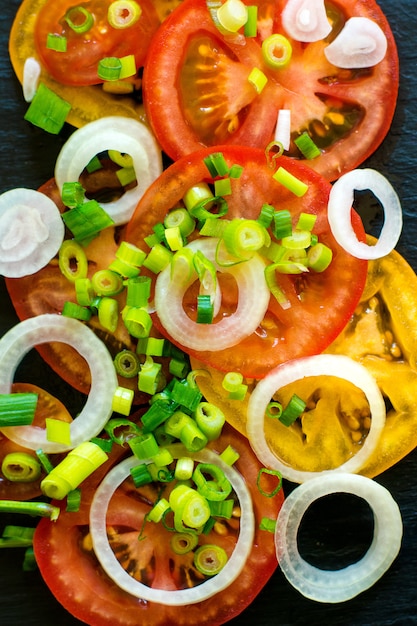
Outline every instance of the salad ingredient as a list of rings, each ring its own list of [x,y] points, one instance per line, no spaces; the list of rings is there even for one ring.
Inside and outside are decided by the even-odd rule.
[[[192,456],[195,460],[204,463],[212,463],[221,468],[237,495],[241,513],[239,537],[231,555],[219,573],[198,585],[188,589],[170,590],[163,588],[150,587],[134,579],[120,564],[110,546],[106,531],[106,513],[110,499],[115,490],[130,473],[130,469],[137,465],[138,461],[136,457],[129,458],[110,471],[99,486],[92,501],[90,516],[90,528],[95,553],[103,568],[112,579],[123,589],[132,595],[145,600],[171,606],[182,606],[201,602],[211,597],[229,586],[239,575],[244,567],[252,547],[254,532],[254,520],[249,492],[247,487],[238,472],[224,463],[212,451],[204,450]],[[171,450],[174,457],[187,455],[187,450],[181,446],[177,452],[173,446]]]
[[[297,487],[286,499],[278,517],[275,535],[278,561],[283,572],[292,585],[305,596],[316,601],[331,603],[347,601],[372,586],[386,571],[394,561],[400,549],[402,537],[402,522],[400,510],[388,490],[371,479],[361,476],[336,472],[338,473],[324,473]],[[297,534],[302,517],[313,502],[327,495],[339,492],[350,493],[364,499],[372,509],[375,521],[374,537],[371,545],[363,558],[351,565],[335,571],[327,571],[313,566],[300,556],[297,544]]]
[[[49,263],[56,254],[64,238],[64,226],[57,206],[50,198],[38,191],[24,188],[15,188],[0,194],[0,275],[16,278],[29,274],[33,274]]]
[[[65,183],[78,182],[80,176],[85,168],[95,156],[107,150],[113,150],[127,154],[131,157],[136,177],[136,183],[135,187],[126,191],[119,199],[103,203],[103,207],[116,225],[128,222],[140,198],[149,185],[155,180],[162,171],[162,163],[161,152],[152,134],[146,126],[138,121],[116,116],[110,116],[94,121],[75,131],[64,144],[58,156],[54,175],[61,194]]]
[[[373,21],[367,18],[357,17],[352,17],[347,21],[342,30],[334,41],[325,49],[325,55],[330,62],[338,67],[350,69],[365,68],[371,67],[378,64],[384,59],[387,49],[387,41],[384,33],[380,27]]]
[[[334,240],[327,221],[327,203],[331,186],[323,178],[299,162],[283,157],[276,160],[276,168],[282,166],[309,188],[300,199],[273,178],[273,171],[268,165],[263,151],[241,146],[220,146],[214,152],[221,152],[229,167],[239,164],[243,169],[239,178],[231,179],[232,193],[225,197],[228,209],[225,220],[243,219],[256,220],[265,202],[274,207],[279,216],[288,212],[294,228],[301,213],[310,213],[316,216],[314,231],[320,242],[332,249],[333,260],[324,272],[304,271],[300,274],[276,273],[276,281],[292,306],[284,309],[274,298],[270,299],[268,311],[258,329],[236,347],[217,351],[186,349],[188,353],[224,372],[239,372],[248,377],[261,378],[273,367],[292,358],[319,353],[333,340],[348,321],[360,297],[366,276],[366,262],[358,260],[343,251]],[[211,184],[213,180],[209,175],[204,159],[213,153],[213,149],[206,148],[181,159],[168,167],[143,196],[126,229],[125,240],[140,247],[155,225],[163,222],[170,210],[182,204],[186,192],[202,182]],[[223,297],[220,315],[225,316],[236,310],[236,286],[224,271],[218,277]],[[188,293],[183,307],[191,314],[195,304],[193,293]],[[166,334],[157,316],[152,314],[154,325]],[[362,237],[361,226],[358,219],[358,237]],[[215,223],[222,224],[222,218],[218,218]],[[196,238],[196,232],[189,239]]]
[[[174,160],[207,145],[234,144],[264,148],[273,139],[279,110],[291,110],[291,143],[286,155],[296,159],[306,159],[293,141],[306,131],[321,152],[320,156],[306,160],[310,166],[331,181],[362,163],[378,146],[388,131],[395,108],[398,85],[398,59],[393,35],[385,18],[376,2],[346,0],[341,4],[327,4],[327,21],[332,23],[332,32],[324,39],[311,43],[304,43],[291,38],[283,26],[284,14],[290,5],[286,1],[258,3],[258,31],[256,37],[246,37],[240,32],[233,37],[221,33],[212,19],[205,0],[186,0],[165,20],[152,40],[143,76],[144,103],[148,118],[162,149]],[[387,52],[382,61],[373,67],[347,70],[330,64],[324,53],[332,40],[336,41],[341,29],[351,17],[367,18],[375,22],[383,32],[387,42]],[[292,51],[291,60],[285,68],[270,69],[262,56],[262,43],[275,34],[287,35]],[[266,85],[259,94],[248,79],[254,69],[266,77]],[[310,8],[306,6],[300,13],[303,20]],[[312,9],[311,22],[315,13]]]
[[[282,489],[274,498],[264,498],[256,487],[257,476],[261,467],[246,439],[226,425],[219,439],[208,446],[219,453],[231,445],[240,455],[234,466],[242,475],[251,494],[255,519],[255,535],[246,566],[238,577],[216,597],[187,607],[163,606],[154,602],[143,602],[119,588],[102,570],[93,553],[88,525],[90,505],[101,476],[95,473],[83,483],[81,507],[77,513],[68,513],[62,503],[58,503],[62,510],[55,524],[43,519],[37,526],[34,538],[34,549],[41,574],[58,601],[76,618],[100,626],[137,626],[138,622],[155,626],[173,626],[181,621],[185,625],[217,626],[240,614],[260,591],[277,566],[273,533],[262,531],[258,526],[263,516],[275,519],[283,501]],[[198,583],[200,579],[192,566],[192,554],[176,554],[171,547],[172,532],[164,529],[162,522],[148,522],[143,526],[144,518],[153,508],[153,503],[158,500],[158,486],[148,485],[137,491],[128,478],[111,499],[107,515],[107,527],[112,548],[136,579],[151,587],[157,585],[172,590]],[[236,543],[236,530],[239,518],[232,515],[231,520],[222,520],[207,537],[207,541],[230,551]],[[114,456],[96,471],[105,475],[116,461]],[[269,476],[263,476],[265,490],[273,491],[273,479]]]
[[[358,452],[337,468],[337,471],[354,472],[360,471],[370,454],[375,450],[382,430],[385,424],[385,404],[381,393],[374,379],[364,367],[348,357],[340,355],[327,355],[323,354],[290,361],[273,370],[264,378],[258,382],[250,397],[248,404],[246,429],[249,440],[258,457],[266,466],[279,470],[283,477],[294,482],[303,482],[323,472],[308,472],[297,470],[275,455],[268,444],[265,435],[264,419],[267,407],[276,392],[283,386],[305,377],[322,375],[345,379],[363,391],[369,404],[370,418],[370,428],[364,443]],[[333,468],[324,466],[323,470],[330,470]]]
[[[339,244],[356,257],[366,259],[374,259],[386,256],[394,249],[398,242],[401,233],[403,221],[401,204],[397,194],[387,179],[381,174],[375,170],[365,168],[354,170],[345,174],[333,184],[330,194],[328,208],[328,218],[332,232]],[[366,242],[359,242],[351,227],[351,210],[354,200],[354,190],[361,191],[370,190],[380,202],[384,210],[384,222],[377,243],[369,246]]]
[[[282,12],[282,23],[285,30],[294,40],[302,42],[315,42],[324,39],[331,33],[332,27],[328,18],[324,0],[288,0]]]
[[[108,420],[112,412],[112,400],[117,387],[117,379],[111,357],[103,342],[87,327],[77,320],[53,314],[44,314],[22,321],[6,333],[0,340],[0,358],[3,365],[0,375],[0,393],[9,393],[16,368],[22,357],[32,348],[40,343],[56,341],[71,344],[87,362],[91,373],[91,389],[85,405],[80,413],[75,417],[70,426],[71,438],[71,446],[65,445],[47,440],[46,430],[36,426],[10,427],[3,428],[2,431],[8,438],[25,447],[34,450],[40,448],[46,453],[51,452],[55,453],[65,451],[99,434]]]

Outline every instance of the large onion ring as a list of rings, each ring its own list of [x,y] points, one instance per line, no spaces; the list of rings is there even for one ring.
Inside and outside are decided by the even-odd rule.
[[[64,238],[65,228],[57,205],[47,196],[39,191],[23,188],[15,188],[0,194],[0,274],[7,277],[16,278],[33,274],[47,265],[56,254]]]
[[[286,32],[292,39],[302,42],[313,42],[325,39],[332,29],[331,25],[327,17],[324,0],[288,0],[282,12],[282,18],[283,26]]]
[[[187,246],[194,250],[200,250],[211,261],[215,264],[217,271],[230,273],[236,281],[239,293],[239,298],[236,311],[231,315],[211,324],[198,324],[190,319],[183,308],[183,298],[186,291],[195,279],[195,275],[181,284],[177,281],[171,279],[171,269],[169,265],[158,276],[155,287],[155,306],[160,322],[172,338],[177,341],[183,346],[195,350],[205,350],[216,351],[231,347],[254,332],[263,319],[269,303],[270,293],[265,281],[264,272],[265,265],[261,258],[256,254],[248,261],[225,267],[216,265],[216,247],[219,240],[213,238],[195,240]]]
[[[91,375],[91,388],[86,402],[82,410],[70,425],[71,445],[69,446],[47,440],[45,429],[33,426],[7,427],[0,429],[8,438],[27,448],[35,450],[40,448],[47,453],[64,452],[99,434],[111,415],[113,398],[118,382],[111,356],[103,342],[92,331],[80,321],[55,314],[45,314],[19,322],[0,339],[0,393],[11,393],[14,374],[18,363],[29,350],[40,344],[54,341],[69,344],[85,358],[89,366]]]
[[[57,158],[55,169],[55,176],[58,187],[61,193],[64,182],[77,182],[83,170],[94,156],[107,150],[113,150],[130,155],[133,160],[137,183],[135,187],[125,192],[118,200],[102,204],[103,207],[117,225],[127,223],[144,192],[149,186],[162,172],[162,158],[160,149],[150,130],[143,124],[137,120],[116,116],[111,116],[95,120],[76,130],[64,144]]]
[[[357,475],[337,473],[326,473],[299,486],[286,498],[278,516],[275,535],[276,551],[278,561],[282,571],[291,584],[306,597],[319,602],[337,603],[349,600],[370,587],[386,572],[399,552],[402,536],[402,520],[398,506],[387,489],[369,478]],[[297,545],[297,534],[302,517],[313,502],[321,497],[338,492],[353,494],[367,501],[373,512],[375,521],[373,541],[364,557],[357,562],[339,570],[333,571],[323,570],[308,563],[300,556]]]
[[[329,62],[340,68],[367,68],[375,66],[383,60],[386,54],[387,48],[387,39],[381,27],[374,21],[365,17],[358,16],[348,19],[343,28],[336,38],[324,49],[324,53]]]
[[[375,380],[365,367],[352,359],[342,355],[323,354],[289,361],[272,370],[265,378],[259,381],[251,395],[248,405],[247,421],[246,426],[248,439],[257,456],[266,466],[280,471],[283,477],[291,481],[300,483],[324,473],[296,470],[282,461],[272,452],[267,443],[264,431],[264,418],[267,405],[277,390],[286,385],[305,377],[322,375],[339,377],[345,379],[363,391],[370,405],[371,418],[371,427],[362,448],[351,458],[334,470],[327,471],[355,472],[359,471],[376,446],[385,422],[386,412],[384,400]]]
[[[151,588],[136,580],[127,573],[120,564],[110,546],[106,531],[106,512],[113,493],[130,474],[130,469],[138,464],[138,460],[135,456],[124,460],[107,474],[96,491],[90,508],[90,530],[95,554],[109,577],[121,588],[132,595],[144,600],[171,606],[181,606],[201,602],[229,586],[241,572],[252,549],[254,534],[254,516],[251,497],[243,478],[234,468],[225,464],[217,454],[210,450],[205,449],[191,456],[199,462],[216,464],[220,467],[230,482],[239,500],[241,511],[239,536],[232,555],[219,573],[196,587],[173,591],[169,590]],[[176,444],[169,447],[174,459],[191,455],[182,444]]]
[[[370,260],[380,258],[390,253],[395,247],[401,234],[403,221],[401,204],[397,194],[387,179],[376,170],[366,168],[351,171],[340,177],[334,184],[330,192],[328,204],[328,219],[333,234],[338,243],[348,252],[357,258]],[[352,227],[351,212],[354,199],[354,190],[371,190],[380,201],[384,209],[385,217],[383,226],[376,244],[372,246],[358,240]]]

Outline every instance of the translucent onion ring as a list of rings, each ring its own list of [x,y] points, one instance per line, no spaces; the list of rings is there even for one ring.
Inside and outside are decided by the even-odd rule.
[[[347,380],[364,392],[370,407],[371,417],[371,426],[364,444],[358,452],[337,468],[325,470],[331,472],[350,472],[354,473],[359,471],[375,448],[385,423],[386,411],[383,397],[375,380],[364,366],[346,356],[340,355],[323,354],[289,361],[275,368],[263,379],[259,381],[251,395],[248,406],[246,429],[249,441],[258,458],[268,467],[278,470],[284,478],[297,483],[301,483],[324,473],[298,470],[286,464],[273,453],[267,443],[264,431],[264,418],[267,405],[277,390],[290,383],[306,377],[323,375],[336,377]]]
[[[351,69],[366,68],[373,67],[384,59],[387,49],[387,39],[384,33],[378,24],[369,18],[357,16],[349,19],[345,24],[342,30],[335,39],[325,48],[324,53],[329,62],[340,68]]]
[[[388,570],[400,550],[402,535],[402,521],[399,508],[388,490],[373,480],[363,476],[340,473],[326,473],[297,487],[285,500],[278,517],[275,534],[276,554],[281,569],[290,583],[307,598],[320,602],[335,603],[351,599],[370,587]],[[316,500],[324,496],[339,492],[353,494],[367,501],[373,512],[375,521],[373,541],[363,558],[347,567],[334,571],[323,570],[308,563],[299,554],[297,543],[297,533],[302,519],[309,506]]]
[[[47,440],[45,429],[33,426],[7,427],[0,429],[8,438],[25,447],[34,450],[41,448],[46,453],[64,452],[99,434],[108,420],[112,412],[112,400],[118,384],[117,378],[111,356],[103,342],[95,335],[93,331],[78,320],[54,314],[44,314],[20,322],[7,332],[0,340],[0,393],[11,393],[13,379],[17,365],[29,350],[40,344],[54,341],[69,344],[83,356],[89,365],[91,376],[91,388],[86,402],[82,410],[70,425],[71,445],[69,446]]]
[[[262,259],[256,254],[248,261],[225,267],[217,266],[215,260],[218,239],[212,238],[194,240],[187,246],[194,250],[199,250],[211,261],[215,264],[218,271],[230,273],[235,279],[238,287],[239,297],[237,308],[234,313],[212,324],[198,324],[190,319],[183,308],[183,298],[186,291],[195,279],[195,275],[181,284],[177,281],[171,279],[171,270],[170,265],[160,273],[156,281],[155,290],[155,309],[162,325],[173,339],[186,348],[197,350],[205,350],[216,351],[231,347],[254,332],[263,319],[269,303],[270,293],[265,281],[264,272],[265,265]]]
[[[142,123],[134,119],[118,116],[110,116],[101,118],[89,123],[75,131],[64,144],[57,158],[55,169],[55,176],[58,187],[61,193],[64,182],[76,182],[84,169],[93,157],[107,150],[113,150],[130,155],[133,160],[137,183],[135,187],[127,191],[117,200],[101,204],[117,225],[127,223],[144,192],[149,186],[162,172],[162,158],[160,149],[151,131]]]
[[[401,204],[397,194],[387,179],[376,170],[365,168],[351,171],[340,177],[333,185],[330,193],[328,205],[328,219],[333,234],[338,243],[350,254],[361,259],[377,259],[389,254],[395,247],[401,234],[403,221]],[[353,229],[351,219],[351,210],[354,199],[354,190],[371,190],[380,201],[384,209],[385,216],[383,226],[376,244],[372,246],[365,243],[359,242]]]
[[[201,602],[213,596],[230,585],[241,572],[252,549],[255,525],[251,497],[244,480],[234,468],[225,464],[217,454],[210,450],[205,449],[191,456],[198,462],[215,464],[220,467],[231,483],[240,503],[241,511],[239,536],[233,552],[228,561],[220,573],[195,587],[175,591],[151,588],[136,580],[127,573],[119,563],[110,546],[106,531],[106,514],[110,500],[118,486],[130,475],[130,469],[138,464],[138,460],[135,456],[124,460],[107,474],[96,491],[90,508],[90,531],[96,556],[109,577],[121,588],[132,595],[144,600],[171,606],[181,606]],[[191,455],[181,444],[174,444],[168,447],[174,459]]]
[[[288,0],[282,12],[282,20],[283,26],[286,32],[292,39],[302,42],[313,42],[325,39],[332,29],[331,25],[327,17],[324,0]]]
[[[12,278],[18,278],[33,274],[46,266],[57,253],[64,238],[65,228],[57,205],[46,195],[36,190],[23,188],[15,188],[0,194],[0,274]]]

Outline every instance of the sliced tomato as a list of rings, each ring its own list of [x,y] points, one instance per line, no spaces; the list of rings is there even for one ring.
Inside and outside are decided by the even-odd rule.
[[[132,19],[132,24],[123,28],[114,28],[109,21],[108,12],[113,0],[90,0],[86,3],[79,4],[71,0],[53,3],[47,2],[40,8],[34,27],[35,44],[38,55],[51,76],[60,83],[79,86],[97,84],[104,81],[98,76],[98,65],[101,60],[110,57],[122,58],[134,54],[137,70],[143,66],[149,44],[153,35],[159,26],[159,20],[153,5],[149,0],[142,0],[137,4],[140,14],[136,21]],[[66,42],[66,51],[58,51],[46,44],[50,34],[64,38]],[[87,22],[91,18],[91,26],[87,29]],[[82,30],[85,23],[85,32]]]
[[[164,23],[153,38],[144,74],[143,88],[146,111],[155,133],[164,151],[174,160],[205,145],[231,143],[264,148],[272,139],[279,109],[290,109],[292,143],[288,154],[296,159],[303,158],[293,141],[306,130],[321,150],[321,156],[309,160],[309,164],[329,180],[333,180],[362,162],[376,149],[388,131],[394,113],[398,88],[398,59],[394,39],[387,20],[374,0],[344,0],[325,3],[329,19],[334,26],[327,40],[306,44],[291,40],[292,58],[287,68],[271,70],[263,61],[261,42],[273,33],[286,34],[280,22],[285,0],[261,0],[245,3],[258,6],[258,36],[251,38],[222,36],[212,20],[205,0],[186,0]],[[325,47],[340,31],[345,22],[352,16],[367,17],[378,23],[384,32],[388,43],[388,51],[383,61],[374,67],[361,70],[343,70],[330,64],[324,54]],[[254,68],[262,71],[269,81],[259,95],[247,78]]]
[[[45,418],[51,418],[70,423],[72,419],[71,415],[61,401],[46,391],[33,384],[27,383],[13,383],[12,392],[17,393],[36,393],[38,397],[35,415],[32,425],[45,428]],[[41,495],[40,484],[45,475],[44,471],[39,478],[32,482],[25,482],[11,481],[6,478],[0,470],[0,499],[27,500],[34,498]],[[8,439],[4,433],[0,433],[0,468],[4,459],[8,454],[16,452],[23,452],[31,455],[37,460],[37,457],[34,451],[25,448]],[[56,458],[62,458],[58,454]]]
[[[268,165],[264,152],[257,149],[223,145],[214,150],[222,152],[229,166],[236,163],[244,167],[241,177],[233,180],[232,194],[227,196],[228,210],[226,218],[238,217],[256,219],[264,202],[277,208],[290,210],[295,225],[301,211],[318,215],[314,231],[322,242],[333,250],[333,260],[328,269],[321,273],[308,272],[301,275],[277,275],[277,279],[291,303],[291,307],[284,310],[272,297],[265,319],[256,332],[232,348],[214,352],[198,352],[183,348],[186,352],[222,371],[239,371],[247,377],[261,378],[273,367],[292,358],[319,353],[339,334],[353,312],[365,284],[367,263],[352,257],[339,247],[331,233],[327,219],[327,206],[330,184],[322,177],[300,162],[283,157],[276,162],[276,166],[283,166],[295,176],[308,184],[308,192],[300,199],[272,178],[273,172]],[[162,221],[169,210],[181,204],[186,191],[202,181],[212,182],[203,159],[213,151],[207,148],[181,159],[169,167],[144,195],[126,229],[126,238],[140,247],[145,237],[150,234],[154,225]],[[237,304],[232,291],[228,292],[228,303],[223,304],[222,314],[230,314]],[[363,232],[358,216],[353,213],[353,219],[361,237]]]
[[[92,551],[88,528],[89,505],[94,492],[94,481],[85,482],[82,487],[82,507],[78,513],[67,513],[63,509],[56,523],[45,519],[40,522],[35,532],[34,545],[37,562],[44,580],[59,602],[77,618],[95,626],[172,626],[180,623],[186,626],[216,626],[229,620],[246,608],[263,587],[277,566],[273,534],[258,528],[262,517],[276,518],[283,500],[282,490],[272,498],[264,497],[256,486],[260,466],[246,439],[228,426],[214,446],[219,453],[230,444],[240,453],[240,459],[236,464],[251,491],[256,519],[256,533],[252,551],[243,572],[230,586],[215,597],[198,604],[181,607],[170,607],[139,600],[118,588],[102,571]],[[158,489],[152,485],[136,490],[128,479],[117,491],[110,503],[107,519],[110,542],[117,556],[129,573],[145,584],[160,588],[173,589],[195,584],[199,580],[189,555],[176,555],[170,547],[171,533],[161,524],[149,522],[142,528],[144,517],[158,498]],[[212,531],[206,538],[231,549],[236,540],[238,522],[236,518],[221,524],[222,533]],[[263,489],[272,491],[275,486],[273,477],[264,476],[269,480]],[[138,541],[141,530],[143,539]]]

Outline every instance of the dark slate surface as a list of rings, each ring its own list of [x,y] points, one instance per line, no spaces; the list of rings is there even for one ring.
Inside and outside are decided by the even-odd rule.
[[[417,624],[417,593],[415,585],[417,562],[417,453],[414,452],[396,466],[376,479],[389,489],[400,506],[404,524],[404,537],[400,554],[391,568],[375,586],[351,601],[337,605],[324,605],[306,600],[289,585],[280,572],[276,572],[264,590],[245,612],[230,623],[234,625],[281,626],[298,625],[321,626],[327,623],[333,626],[373,625],[378,626],[403,626]],[[416,218],[417,177],[416,137],[417,123],[417,106],[415,100],[417,93],[417,48],[415,40],[415,0],[382,0],[380,4],[390,20],[398,45],[401,63],[401,83],[398,107],[391,131],[381,147],[366,165],[377,168],[391,180],[402,200],[406,224],[398,249],[417,269]],[[0,155],[0,192],[18,186],[37,187],[52,175],[54,162],[63,140],[43,133],[25,123],[23,117],[26,108],[8,59],[7,46],[8,32],[18,4],[17,0],[3,1],[0,16],[0,124],[1,132]],[[54,600],[37,573],[21,573],[21,552],[4,549],[0,554],[0,623],[6,626],[47,626],[51,625],[72,626],[80,623],[67,614]],[[327,525],[339,543],[338,548],[341,560],[346,554],[358,559],[357,544],[366,545],[371,531],[368,512],[349,503],[346,508],[335,507],[340,513],[331,525],[326,520],[330,512],[319,509],[303,542],[311,556],[320,551],[321,541],[320,528]],[[2,283],[0,284],[0,333],[12,325],[16,319]]]

